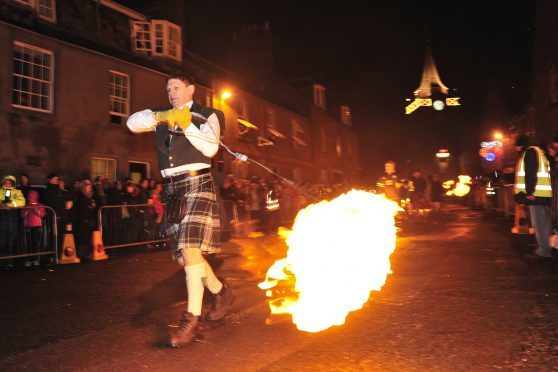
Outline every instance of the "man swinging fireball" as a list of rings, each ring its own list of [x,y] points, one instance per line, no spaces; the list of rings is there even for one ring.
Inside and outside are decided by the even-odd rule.
[[[188,297],[187,311],[184,311],[177,330],[170,335],[169,343],[170,347],[179,347],[191,343],[201,331],[200,320],[204,287],[208,288],[213,295],[212,307],[204,317],[209,320],[217,320],[223,318],[228,308],[236,300],[233,292],[223,279],[218,280],[204,255],[220,252],[220,238],[218,208],[213,180],[210,172],[211,158],[218,152],[220,132],[224,129],[224,116],[221,111],[200,105],[193,101],[195,88],[193,79],[185,74],[178,73],[168,76],[166,89],[171,107],[152,110],[148,109],[134,113],[127,121],[128,128],[135,133],[155,131],[158,164],[165,183],[165,200],[180,200],[179,208],[183,213],[178,216],[165,213],[165,224],[173,258],[185,269]],[[195,120],[200,117],[205,120]]]

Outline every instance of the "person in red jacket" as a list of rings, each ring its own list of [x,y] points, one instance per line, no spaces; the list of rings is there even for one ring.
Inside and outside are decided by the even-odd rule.
[[[43,244],[43,220],[46,216],[46,211],[43,204],[39,203],[39,193],[35,190],[29,190],[27,202],[24,209],[21,212],[21,216],[24,221],[26,244],[27,253],[39,253]],[[32,265],[39,266],[40,262],[40,256],[38,255],[33,257],[33,262],[29,259],[25,262],[24,266],[29,267]]]

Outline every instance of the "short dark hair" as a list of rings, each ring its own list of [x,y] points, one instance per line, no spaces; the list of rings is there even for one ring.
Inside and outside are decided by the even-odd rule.
[[[180,71],[176,71],[171,73],[170,73],[167,78],[167,82],[172,79],[176,79],[180,80],[186,84],[187,86],[195,84],[193,77],[184,72]]]

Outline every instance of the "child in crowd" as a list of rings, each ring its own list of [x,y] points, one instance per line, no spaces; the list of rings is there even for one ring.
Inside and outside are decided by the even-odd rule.
[[[22,209],[21,214],[24,221],[25,233],[25,246],[28,253],[40,253],[43,243],[43,220],[46,215],[46,211],[43,204],[39,203],[39,193],[35,190],[29,190],[26,208]],[[24,265],[26,267],[32,266],[30,265],[39,266],[40,262],[40,255],[32,256],[33,260],[27,259]]]

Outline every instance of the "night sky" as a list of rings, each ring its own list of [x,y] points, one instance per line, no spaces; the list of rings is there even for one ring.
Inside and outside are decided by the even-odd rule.
[[[262,24],[265,19],[270,21],[274,47],[275,70],[287,79],[310,79],[326,85],[328,102],[347,104],[353,108],[354,126],[362,134],[361,155],[364,175],[372,177],[382,170],[382,163],[389,158],[413,168],[423,168],[428,173],[430,165],[423,159],[430,159],[434,148],[450,147],[451,151],[477,151],[477,146],[493,129],[504,128],[506,120],[530,101],[531,44],[534,33],[533,25],[534,1],[357,1],[353,0],[321,1],[232,0],[227,2],[201,1],[186,1],[186,27],[183,34],[185,47],[226,66],[228,49],[232,33],[249,24]],[[431,109],[408,116],[404,115],[405,98],[410,98],[420,82],[427,39],[429,40],[442,82],[452,90],[449,95],[461,96],[462,106],[436,116]],[[151,1],[120,1],[132,8],[149,11]]]

